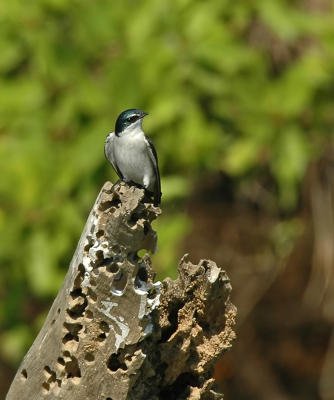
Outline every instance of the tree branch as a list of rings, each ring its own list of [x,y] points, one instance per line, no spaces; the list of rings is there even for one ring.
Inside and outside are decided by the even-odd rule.
[[[227,275],[211,261],[202,260],[198,265],[193,265],[184,255],[178,267],[179,277],[175,282],[168,278],[161,282],[154,282],[154,275],[148,255],[140,259],[137,254],[141,249],[155,252],[157,237],[150,224],[160,213],[160,209],[146,202],[144,190],[129,186],[123,182],[114,186],[108,181],[102,189],[89,216],[63,284],[50,310],[44,325],[21,365],[8,392],[7,400],[26,399],[99,399],[103,400],[142,399],[217,399],[223,397],[214,391],[212,373],[214,363],[231,345],[234,335],[233,328],[236,310],[229,300],[231,288]]]

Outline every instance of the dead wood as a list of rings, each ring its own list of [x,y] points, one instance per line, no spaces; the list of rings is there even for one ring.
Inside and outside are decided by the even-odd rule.
[[[178,266],[179,278],[174,281],[168,278],[161,282],[154,282],[154,273],[148,256],[139,259],[137,251],[144,249],[155,252],[157,237],[150,224],[160,213],[160,209],[147,202],[143,190],[120,183],[114,186],[108,181],[102,189],[90,214],[62,286],[50,310],[43,327],[21,364],[8,393],[7,400],[28,399],[87,399],[108,400],[141,399],[219,399],[223,396],[215,391],[212,375],[214,363],[231,345],[234,335],[233,328],[236,310],[229,300],[231,287],[227,274],[212,261],[203,260],[194,266],[185,255]]]

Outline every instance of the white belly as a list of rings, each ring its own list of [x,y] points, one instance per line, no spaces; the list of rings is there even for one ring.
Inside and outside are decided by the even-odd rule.
[[[114,146],[114,157],[117,165],[125,180],[134,182],[154,192],[155,175],[151,160],[149,156],[146,144],[143,135],[128,135],[130,136],[115,137]]]

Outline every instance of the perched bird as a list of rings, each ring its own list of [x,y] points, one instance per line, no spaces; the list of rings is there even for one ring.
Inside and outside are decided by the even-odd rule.
[[[138,109],[129,109],[122,112],[117,119],[115,126],[115,131],[108,134],[105,143],[105,155],[108,161],[111,163],[121,180],[128,182],[132,182],[141,186],[153,193],[155,206],[159,205],[161,201],[161,187],[158,163],[157,154],[152,142],[144,133],[142,129],[142,120],[148,114]]]

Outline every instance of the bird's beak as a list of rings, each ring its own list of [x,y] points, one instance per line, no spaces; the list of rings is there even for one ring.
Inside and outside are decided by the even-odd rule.
[[[141,117],[141,119],[148,115],[149,115],[149,113],[143,112],[142,113],[140,119]]]

